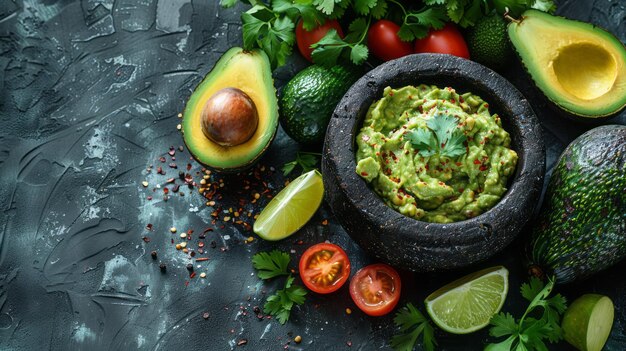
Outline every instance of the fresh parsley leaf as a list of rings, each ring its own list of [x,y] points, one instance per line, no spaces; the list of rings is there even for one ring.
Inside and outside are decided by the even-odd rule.
[[[422,335],[422,342],[425,350],[430,351],[434,350],[436,343],[434,336],[434,329],[426,318],[410,302],[406,306],[398,310],[394,319],[394,323],[399,327],[401,333],[393,336],[391,342],[392,348],[397,351],[412,351],[419,336]]]
[[[357,13],[358,14],[362,15],[366,15],[370,13],[370,10],[376,6],[378,2],[378,0],[354,0],[354,8]]]
[[[238,0],[220,0],[220,6],[225,7],[223,8],[228,8],[232,7],[236,4]]]
[[[422,128],[418,128],[407,135],[413,147],[417,149],[422,157],[429,157],[438,154],[442,157],[447,157],[451,158],[463,155],[467,152],[464,144],[467,138],[463,133],[461,129],[457,128],[458,122],[456,118],[451,116],[445,115],[437,112],[432,118],[427,121],[427,125],[428,129]]]
[[[307,172],[315,168],[322,154],[317,153],[307,152],[297,152],[295,160],[284,164],[282,168],[283,174],[285,176],[289,175],[295,168],[296,166],[300,166],[303,172]]]
[[[362,44],[365,39],[371,18],[358,18],[351,23],[349,27],[349,32],[345,39],[341,38],[334,29],[329,30],[323,38],[318,43],[311,45],[312,50],[312,59],[314,63],[329,67],[335,66],[338,62],[340,57],[349,49],[349,59],[356,65],[362,64],[368,58],[368,50],[366,46]]]
[[[523,283],[520,288],[521,294],[526,300],[531,301],[543,290],[544,286],[542,281],[536,277],[532,276],[529,281],[529,283]]]
[[[285,14],[295,23],[300,16],[302,19],[304,29],[309,31],[322,24],[325,22],[326,18],[310,1],[305,2],[296,0],[272,0],[272,7],[273,11],[279,14]]]
[[[566,301],[564,297],[558,294],[548,299],[554,286],[554,280],[550,279],[546,285],[538,279],[533,277],[528,284],[523,284],[520,290],[523,297],[531,302],[522,317],[517,321],[508,313],[500,312],[491,319],[490,335],[497,338],[508,336],[504,341],[487,345],[486,351],[532,350],[543,351],[548,350],[544,340],[554,343],[562,339],[562,331],[560,325],[560,317],[566,308]],[[543,313],[537,313],[538,308],[542,309]]]
[[[260,279],[269,279],[278,276],[291,274],[288,270],[288,265],[290,261],[290,257],[288,253],[277,250],[274,250],[270,252],[262,252],[255,254],[252,258],[253,267],[258,271],[257,274]]]
[[[307,292],[303,287],[297,285],[293,285],[294,278],[290,276],[286,279],[284,288],[280,290],[277,290],[275,294],[268,297],[264,307],[264,311],[269,314],[276,317],[276,318],[281,324],[285,324],[289,319],[291,310],[295,304],[300,306],[304,303]]]
[[[437,142],[433,133],[428,129],[422,128],[418,128],[407,135],[413,147],[419,150],[419,154],[423,157],[429,157],[435,154],[438,149]]]
[[[327,15],[331,15],[332,14],[334,9],[335,9],[335,3],[339,1],[331,0],[313,0],[313,4],[317,6],[318,9],[322,12]]]

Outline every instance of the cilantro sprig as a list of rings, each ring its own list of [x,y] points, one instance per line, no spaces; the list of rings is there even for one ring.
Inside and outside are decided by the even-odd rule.
[[[315,167],[318,162],[321,155],[320,153],[306,152],[297,152],[295,160],[285,163],[282,167],[283,175],[286,176],[290,174],[294,170],[297,165],[302,169],[302,172],[307,172],[315,168]]]
[[[451,158],[466,154],[466,148],[464,144],[467,139],[462,130],[458,126],[458,122],[455,117],[439,113],[437,113],[427,121],[427,128],[418,128],[412,131],[407,135],[413,147],[419,150],[419,154],[424,157],[429,157],[437,154],[441,157],[447,157]]]
[[[257,271],[258,277],[265,280],[284,275],[288,276],[285,282],[283,289],[277,290],[274,294],[269,296],[263,308],[265,312],[275,317],[281,324],[285,324],[288,320],[292,309],[294,305],[303,305],[307,292],[303,287],[293,284],[295,278],[291,274],[288,268],[290,260],[289,254],[278,250],[274,250],[270,252],[261,252],[253,255],[252,260],[253,266]]]
[[[371,21],[371,17],[366,18],[356,18],[349,26],[349,31],[345,38],[341,38],[335,29],[331,29],[320,41],[310,46],[313,50],[311,54],[313,62],[328,67],[335,66],[342,55],[347,55],[352,63],[358,65],[363,63],[368,57],[369,51],[364,42]]]
[[[530,304],[521,318],[517,320],[509,313],[501,312],[493,317],[491,321],[490,335],[494,337],[499,338],[507,336],[505,340],[487,345],[484,351],[506,351],[513,350],[517,351],[536,350],[540,351],[547,350],[544,340],[546,339],[552,344],[562,339],[562,331],[560,325],[560,316],[566,309],[566,299],[560,294],[548,298],[554,286],[554,280],[550,279],[544,287],[544,282],[533,276],[529,283],[521,285],[521,294]]]
[[[412,304],[408,303],[405,307],[401,308],[395,315],[394,322],[400,329],[400,334],[392,336],[391,345],[395,351],[412,351],[417,340],[420,335],[422,336],[422,342],[423,346],[426,351],[433,351],[437,344],[434,335],[434,329],[425,316]]]

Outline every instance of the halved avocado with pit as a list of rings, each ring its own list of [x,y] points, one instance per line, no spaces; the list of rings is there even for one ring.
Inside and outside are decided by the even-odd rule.
[[[219,171],[237,172],[250,166],[261,157],[273,140],[278,124],[278,105],[269,61],[265,53],[259,50],[245,51],[237,46],[224,53],[215,66],[195,89],[186,105],[183,116],[182,129],[185,144],[195,159],[206,166]],[[235,129],[242,129],[246,135],[233,137],[229,134],[229,126],[231,133]],[[234,109],[236,115],[231,120],[223,121],[224,116],[232,115]],[[256,127],[245,128],[252,123],[256,123]],[[232,109],[233,104],[245,107]],[[256,115],[254,119],[249,117],[252,113]]]
[[[555,16],[536,10],[527,10],[522,15],[520,20],[513,20],[507,28],[510,39],[526,69],[539,89],[556,105],[570,114],[588,119],[611,116],[623,109],[626,105],[626,50],[623,44],[612,34],[591,24]]]

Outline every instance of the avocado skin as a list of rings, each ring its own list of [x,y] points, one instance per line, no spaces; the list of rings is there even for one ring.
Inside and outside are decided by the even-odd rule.
[[[626,126],[616,125],[608,125],[595,128],[580,136],[567,147],[561,156],[549,182],[543,209],[533,231],[529,249],[530,254],[531,270],[536,272],[536,267],[540,268],[540,275],[555,275],[558,283],[566,283],[585,278],[616,263],[626,256]]]
[[[336,105],[348,89],[360,76],[357,68],[352,67],[336,66],[329,68],[317,65],[311,65],[300,72],[289,81],[283,89],[279,101],[279,113],[281,126],[291,138],[304,145],[315,145],[323,142],[329,120]]]
[[[475,62],[450,55],[436,54],[415,54],[387,62],[367,73],[351,87],[336,107],[328,127],[322,158],[322,171],[326,200],[338,221],[355,242],[368,254],[395,267],[415,271],[443,271],[461,268],[484,260],[494,255],[514,240],[530,219],[540,196],[545,170],[545,151],[540,124],[528,102],[513,85],[493,71]],[[520,155],[516,171],[503,198],[489,211],[465,221],[444,224],[423,222],[403,215],[385,204],[356,171],[355,150],[355,139],[372,102],[380,98],[386,85],[397,88],[420,83],[454,87],[458,91],[476,93],[488,102],[491,108],[501,116],[503,124],[511,136],[512,148]]]
[[[500,15],[494,12],[493,14],[480,20],[475,26],[470,29],[467,36],[468,46],[472,60],[478,62],[498,71],[502,71],[510,66],[510,61],[513,57],[513,52],[511,48],[507,34],[506,23]]]

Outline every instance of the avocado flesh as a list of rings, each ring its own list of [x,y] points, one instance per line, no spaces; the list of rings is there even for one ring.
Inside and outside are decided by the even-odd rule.
[[[252,165],[264,152],[272,141],[278,126],[278,115],[277,100],[272,78],[269,61],[265,53],[256,50],[248,51],[235,47],[227,51],[218,61],[215,66],[195,89],[186,105],[183,116],[182,128],[185,144],[194,158],[204,165],[216,170],[227,171],[238,171]],[[241,144],[233,146],[222,146],[207,138],[202,130],[201,113],[207,100],[218,91],[227,87],[240,89],[252,99],[257,109],[258,117],[258,125],[254,133],[249,140]]]
[[[511,22],[508,26],[508,33],[511,41],[527,70],[537,86],[552,102],[562,109],[575,115],[590,118],[609,116],[618,112],[626,106],[626,50],[621,42],[611,34],[590,24],[553,16],[537,10],[528,10],[522,14],[520,22]]]

